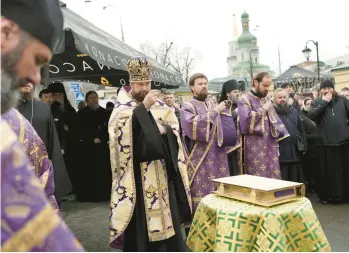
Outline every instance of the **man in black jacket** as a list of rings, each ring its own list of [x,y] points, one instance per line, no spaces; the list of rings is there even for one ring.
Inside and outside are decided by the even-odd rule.
[[[349,202],[349,127],[348,123],[349,115],[349,101],[344,97],[339,95],[334,89],[334,83],[330,80],[325,80],[321,82],[320,89],[322,95],[312,102],[308,116],[317,123],[317,134],[321,139],[318,156],[320,160],[320,166],[319,171],[321,179],[318,192],[321,203],[326,204],[329,202],[336,203]]]
[[[296,182],[304,182],[304,176],[303,171],[300,160],[302,154],[306,152],[307,150],[306,134],[299,114],[297,110],[288,104],[289,98],[285,90],[281,89],[277,89],[274,93],[274,99],[275,109],[290,135],[289,137],[279,142],[279,150],[280,154],[279,159],[281,174],[281,178],[284,180]]]
[[[283,83],[281,86],[281,87],[288,95],[288,104],[294,108],[299,112],[300,110],[299,103],[297,99],[295,99],[295,94],[294,89],[292,84],[288,83]]]

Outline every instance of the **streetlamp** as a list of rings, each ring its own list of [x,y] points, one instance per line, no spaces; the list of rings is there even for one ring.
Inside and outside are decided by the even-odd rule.
[[[317,58],[317,67],[318,77],[318,81],[320,81],[320,67],[319,56],[319,52],[318,45],[319,43],[312,40],[310,40],[306,42],[306,46],[305,47],[302,51],[304,55],[308,62],[311,54],[311,49],[308,48],[307,45],[309,42],[313,42],[313,44],[314,44],[316,48]]]

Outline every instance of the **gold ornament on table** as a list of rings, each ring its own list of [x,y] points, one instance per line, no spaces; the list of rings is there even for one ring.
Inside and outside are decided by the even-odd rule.
[[[132,82],[147,82],[152,81],[151,74],[152,65],[150,61],[143,57],[138,57],[130,59],[127,66],[129,75],[129,81]]]

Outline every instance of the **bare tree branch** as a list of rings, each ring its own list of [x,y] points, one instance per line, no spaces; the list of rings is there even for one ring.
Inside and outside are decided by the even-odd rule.
[[[186,83],[187,83],[192,70],[194,66],[195,61],[199,59],[200,57],[198,52],[189,47],[186,47],[179,50],[177,46],[173,46],[173,42],[169,43],[166,41],[162,43],[157,47],[155,47],[149,42],[144,43],[141,45],[141,49],[145,55],[149,56],[153,58],[162,65],[171,69],[178,74],[182,76]]]
[[[158,55],[158,50],[151,44],[152,43],[148,41],[146,42],[142,44],[141,44],[140,48],[143,53],[149,57],[153,58],[154,59],[158,62],[159,54]]]

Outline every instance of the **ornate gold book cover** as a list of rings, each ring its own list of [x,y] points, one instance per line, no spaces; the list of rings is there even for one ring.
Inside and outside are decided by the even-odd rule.
[[[217,189],[214,193],[218,194],[218,195],[243,201],[250,203],[268,207],[291,201],[305,196],[305,188],[304,184],[300,183],[268,178],[249,175],[239,175],[237,176],[213,179],[218,185]]]

